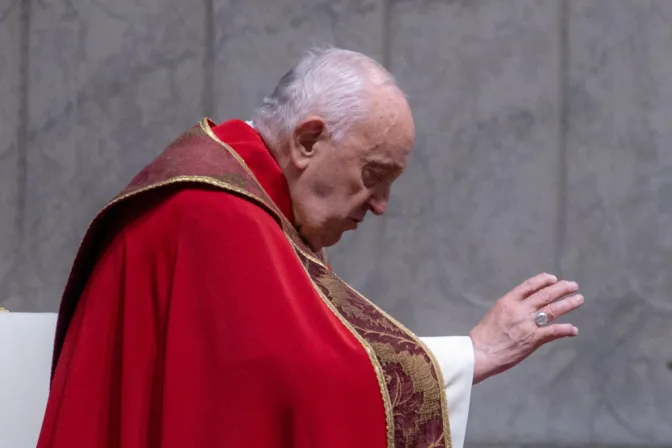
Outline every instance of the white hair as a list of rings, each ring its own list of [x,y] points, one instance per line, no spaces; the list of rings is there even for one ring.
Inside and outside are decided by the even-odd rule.
[[[341,140],[353,124],[364,117],[369,111],[368,97],[365,92],[365,86],[370,85],[396,84],[391,74],[379,63],[363,54],[352,51],[334,48],[309,50],[298,64],[282,77],[272,94],[263,100],[261,106],[256,109],[252,116],[255,128],[262,134],[274,150],[279,150],[286,142],[299,122],[311,115],[317,115],[325,120],[328,135],[335,140]]]

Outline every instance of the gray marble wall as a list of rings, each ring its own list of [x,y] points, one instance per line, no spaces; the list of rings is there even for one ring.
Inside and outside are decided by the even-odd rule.
[[[182,130],[207,114],[217,121],[246,116],[308,45],[328,43],[365,52],[388,66],[410,96],[417,123],[417,146],[408,171],[397,183],[387,217],[371,220],[330,252],[335,268],[354,285],[421,335],[465,334],[497,298],[521,280],[543,270],[578,281],[588,302],[571,320],[581,328],[581,337],[544,349],[515,370],[489,380],[474,389],[468,435],[470,443],[672,445],[672,327],[672,198],[672,64],[672,2],[665,0],[201,0],[193,1],[1,0],[0,13],[0,304],[17,311],[55,311],[72,259],[86,226],[97,210]]]

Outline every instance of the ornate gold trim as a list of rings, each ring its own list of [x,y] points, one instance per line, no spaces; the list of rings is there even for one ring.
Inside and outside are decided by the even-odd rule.
[[[347,287],[361,298],[370,304],[384,316],[396,325],[403,331],[416,343],[423,348],[428,355],[436,372],[440,389],[440,397],[445,440],[446,448],[452,448],[452,441],[449,420],[449,412],[444,387],[444,380],[441,369],[434,355],[424,342],[409,329],[354,288],[335,274],[332,274],[347,286]]]

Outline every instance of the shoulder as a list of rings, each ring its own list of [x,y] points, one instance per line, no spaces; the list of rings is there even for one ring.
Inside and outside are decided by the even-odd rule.
[[[273,215],[262,206],[251,200],[223,190],[213,188],[196,186],[187,186],[174,189],[163,196],[159,203],[152,207],[151,214],[155,215],[155,219],[163,222],[178,232],[186,227],[191,231],[195,228],[206,231],[212,229],[220,231],[226,228],[244,228],[248,230],[258,229],[267,231],[281,228]]]
[[[195,185],[177,185],[142,194],[130,200],[120,214],[116,214],[114,229],[107,235],[113,240],[120,240],[144,247],[148,250],[152,248],[164,250],[184,243],[204,246],[213,245],[252,244],[279,245],[286,240],[281,226],[271,214],[261,206],[249,200],[223,190]]]
[[[261,205],[250,199],[242,197],[232,192],[206,187],[183,187],[173,192],[165,201],[165,209],[176,217],[196,215],[200,216],[207,215],[215,215],[219,218],[227,220],[242,220],[249,219],[275,222],[274,217]]]
[[[259,258],[267,260],[293,256],[293,251],[288,243],[282,227],[268,211],[252,201],[221,190],[194,187],[181,189],[173,193],[162,205],[164,221],[170,221],[170,245],[175,245],[177,252],[192,260],[201,257],[206,257],[210,264],[231,263],[231,254],[237,254],[240,269],[246,265],[241,254],[253,254],[256,265],[260,265]],[[228,266],[234,272],[235,268]]]

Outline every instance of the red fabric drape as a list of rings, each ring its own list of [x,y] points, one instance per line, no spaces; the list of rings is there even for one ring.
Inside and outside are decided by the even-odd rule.
[[[55,372],[38,448],[117,447],[386,447],[385,413],[378,383],[367,353],[318,296],[276,221],[261,208],[232,194],[193,186],[159,189],[125,205],[117,217],[117,227],[101,253],[76,307]],[[241,121],[230,121],[214,128],[215,132],[242,156],[279,208],[289,216],[291,207],[287,185],[281,171],[254,130]]]

